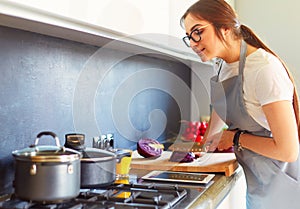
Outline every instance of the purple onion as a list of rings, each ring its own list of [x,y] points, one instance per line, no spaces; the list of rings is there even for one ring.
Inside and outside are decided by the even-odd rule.
[[[146,158],[153,157],[159,157],[162,153],[164,147],[163,144],[159,143],[157,140],[153,139],[146,138],[144,139],[140,139],[137,144],[137,150],[140,155]]]
[[[195,154],[192,152],[187,152],[177,151],[173,151],[172,156],[171,154],[170,161],[173,162],[180,162],[182,163],[193,162],[195,158]]]

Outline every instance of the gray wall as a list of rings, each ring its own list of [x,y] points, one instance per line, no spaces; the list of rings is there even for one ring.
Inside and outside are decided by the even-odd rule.
[[[11,153],[13,150],[25,148],[34,142],[36,135],[41,131],[49,130],[55,132],[63,145],[64,141],[64,134],[72,132],[78,132],[86,134],[86,146],[92,146],[92,137],[108,133],[114,133],[117,147],[127,147],[135,149],[137,141],[143,137],[155,138],[162,142],[179,130],[179,120],[184,119],[189,119],[190,113],[190,71],[188,67],[176,60],[159,59],[145,54],[136,55],[107,48],[102,48],[5,27],[0,27],[0,61],[1,65],[0,89],[0,129],[2,135],[0,141],[0,194],[11,192],[14,171]],[[54,144],[53,140],[45,136],[39,144]]]
[[[292,72],[296,82],[298,90],[300,90],[300,67],[299,56],[300,40],[299,42],[300,32],[299,27],[300,17],[299,13],[300,5],[300,1],[289,0],[285,1],[279,0],[263,0],[265,1],[257,0],[235,0],[235,6],[236,10],[239,15],[241,22],[251,27],[262,39],[273,50],[284,60]]]

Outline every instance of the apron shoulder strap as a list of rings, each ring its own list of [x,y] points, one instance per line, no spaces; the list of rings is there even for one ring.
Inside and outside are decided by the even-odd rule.
[[[246,42],[242,39],[241,44],[240,56],[239,63],[239,75],[243,75],[244,68],[245,66],[246,58],[247,46]]]

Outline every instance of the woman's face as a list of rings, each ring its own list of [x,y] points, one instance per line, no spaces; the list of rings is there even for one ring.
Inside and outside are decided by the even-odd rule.
[[[185,17],[184,23],[187,35],[190,36],[191,33],[196,33],[197,35],[196,36],[200,34],[202,40],[198,41],[194,41],[190,38],[190,46],[196,54],[200,57],[203,62],[205,62],[212,59],[216,57],[221,57],[224,52],[224,46],[222,42],[217,36],[215,32],[214,27],[211,23],[205,20],[197,18],[190,14]],[[225,31],[221,31],[222,33]]]

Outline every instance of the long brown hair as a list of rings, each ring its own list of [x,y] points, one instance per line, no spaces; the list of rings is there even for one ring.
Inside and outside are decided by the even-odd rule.
[[[238,38],[242,38],[249,44],[257,48],[261,48],[272,54],[279,59],[286,70],[294,86],[293,101],[293,106],[295,114],[298,130],[299,142],[300,140],[300,129],[299,106],[298,94],[297,92],[294,80],[288,68],[281,58],[266,45],[250,28],[240,23],[236,13],[230,5],[226,1],[222,0],[199,0],[190,7],[188,9],[182,17],[180,21],[182,26],[187,15],[191,14],[195,17],[209,22],[213,25],[216,35],[225,45],[226,43],[221,33],[221,28],[227,28],[232,30],[234,35]]]

